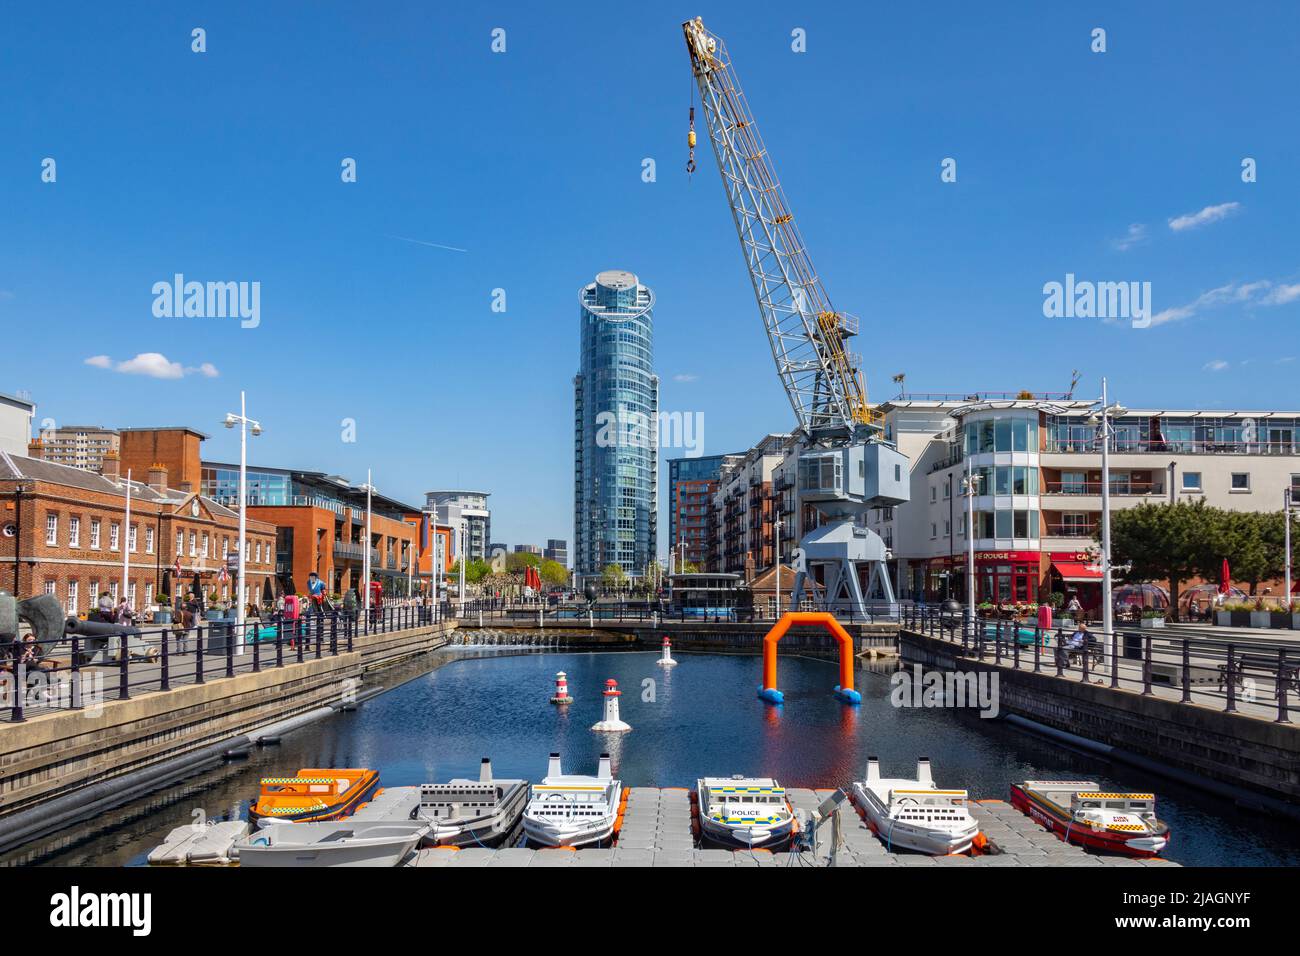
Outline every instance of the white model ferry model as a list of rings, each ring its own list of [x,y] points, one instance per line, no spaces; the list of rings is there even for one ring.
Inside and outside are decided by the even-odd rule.
[[[425,784],[420,787],[418,818],[430,824],[431,828],[424,838],[425,845],[495,847],[504,841],[517,827],[528,795],[528,782],[521,779],[495,779],[489,758],[483,757],[478,780],[453,779],[446,783]]]
[[[730,778],[708,777],[697,780],[697,796],[702,836],[707,840],[730,847],[772,849],[788,845],[794,827],[794,818],[783,788],[773,778],[750,778],[737,775]]]
[[[969,812],[967,790],[940,790],[934,783],[928,758],[918,758],[916,779],[881,778],[878,758],[869,756],[865,780],[854,783],[851,796],[855,804],[862,809],[870,826],[889,845],[933,855],[955,854],[968,851],[978,834],[978,824]]]
[[[622,796],[622,782],[612,777],[611,759],[608,753],[601,754],[597,776],[567,775],[562,772],[560,754],[552,753],[549,758],[548,771],[545,779],[531,788],[531,796],[523,814],[523,830],[529,842],[546,847],[575,847],[597,843],[613,836]]]

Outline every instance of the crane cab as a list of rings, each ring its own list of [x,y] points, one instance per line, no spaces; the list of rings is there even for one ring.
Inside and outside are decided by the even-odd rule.
[[[893,446],[883,442],[868,442],[836,448],[810,450],[800,455],[798,467],[798,484],[801,497],[816,504],[819,510],[828,515],[851,515],[869,507],[897,505],[909,500],[909,460]]]

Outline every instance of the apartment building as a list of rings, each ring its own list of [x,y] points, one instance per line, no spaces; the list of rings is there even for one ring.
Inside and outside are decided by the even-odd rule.
[[[717,489],[724,465],[733,465],[743,460],[743,455],[724,454],[711,456],[675,458],[668,461],[668,516],[671,563],[675,568],[688,563],[701,568],[707,566],[715,549],[716,525],[711,531],[709,522],[712,499]]]
[[[42,428],[39,433],[42,459],[96,473],[102,470],[105,455],[111,452],[118,453],[120,449],[120,437],[116,430],[102,426],[80,425],[69,425],[60,427]]]
[[[709,571],[744,574],[750,578],[773,565],[776,558],[776,525],[780,505],[774,494],[774,474],[790,454],[791,435],[784,433],[770,433],[742,455],[723,463],[705,526],[713,535],[706,563]]]
[[[974,533],[977,600],[1030,603],[1055,591],[1077,593],[1086,608],[1100,604],[1100,576],[1093,539],[1101,513],[1101,449],[1093,403],[1057,395],[1026,397],[1011,395],[902,398],[882,404],[887,435],[911,461],[911,501],[893,508],[871,509],[866,519],[893,552],[892,570],[899,596],[931,600],[964,596],[969,533]],[[1147,502],[1198,500],[1222,509],[1260,511],[1280,510],[1286,488],[1300,496],[1300,412],[1128,409],[1114,419],[1109,458],[1111,506],[1116,510]],[[962,495],[962,479],[970,472],[978,481],[972,530],[967,528],[967,501]]]

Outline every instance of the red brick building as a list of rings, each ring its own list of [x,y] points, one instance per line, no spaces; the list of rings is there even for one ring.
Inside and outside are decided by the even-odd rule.
[[[196,578],[206,594],[216,591],[224,600],[235,598],[233,574],[222,582],[223,555],[234,552],[238,538],[238,515],[234,511],[191,490],[171,488],[168,469],[154,462],[132,475],[130,524],[126,523],[126,482],[118,474],[119,459],[106,455],[103,475],[39,459],[0,454],[0,587],[22,597],[48,592],[58,597],[70,614],[93,608],[100,592],[107,591],[115,602],[121,595],[124,553],[129,559],[126,595],[137,611],[152,603],[167,585],[173,597],[190,592]],[[268,582],[274,581],[275,525],[250,518],[247,522],[246,595],[258,602]],[[31,451],[39,456],[41,444],[33,441]],[[181,572],[178,580],[174,570],[178,561]]]

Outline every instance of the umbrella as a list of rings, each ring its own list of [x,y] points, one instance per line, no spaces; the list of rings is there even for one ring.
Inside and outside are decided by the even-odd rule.
[[[275,600],[274,590],[269,577],[264,580],[263,597],[263,603],[267,605],[273,604]]]
[[[1229,563],[1225,556],[1222,562],[1219,588],[1218,590],[1221,595],[1228,595],[1231,586]]]
[[[172,595],[172,577],[170,569],[163,572],[162,587],[162,593],[168,595]]]

